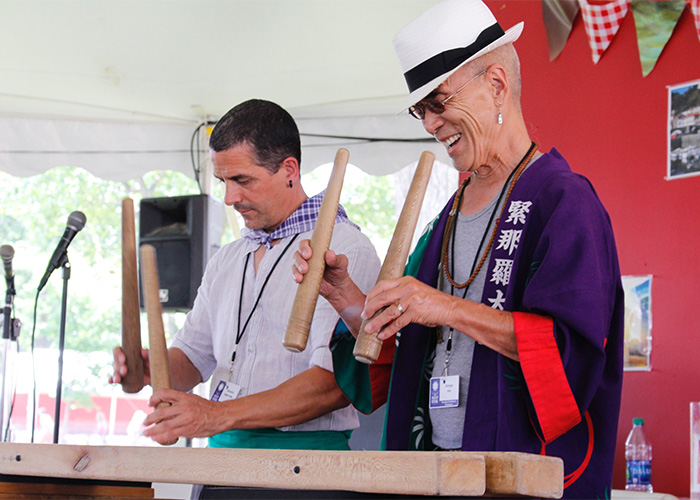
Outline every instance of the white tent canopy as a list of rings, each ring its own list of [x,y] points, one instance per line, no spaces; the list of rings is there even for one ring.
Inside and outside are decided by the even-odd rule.
[[[405,114],[397,115],[407,91],[392,46],[393,35],[436,0],[5,0],[0,3],[0,170],[18,176],[33,175],[59,165],[80,166],[106,179],[127,179],[149,170],[170,169],[192,174],[190,141],[200,123],[216,120],[232,106],[251,97],[273,100],[293,113],[302,134],[304,171],[332,160],[339,146],[350,149],[350,162],[373,175],[389,174],[417,160],[422,150],[431,149],[442,161],[449,162],[442,147],[430,139],[419,123]]]

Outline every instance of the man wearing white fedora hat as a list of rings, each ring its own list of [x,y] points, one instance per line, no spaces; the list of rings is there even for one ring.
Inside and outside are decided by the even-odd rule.
[[[365,298],[346,278],[344,257],[328,252],[325,280],[336,288],[327,296],[350,330],[357,334],[357,309],[365,319],[384,309],[366,325],[366,331],[386,340],[379,361],[370,366],[368,393],[353,387],[353,404],[360,409],[361,395],[372,398],[370,410],[385,403],[376,381],[390,379],[383,444],[388,449],[519,451],[563,457],[565,467],[564,498],[610,498],[621,389],[624,303],[616,247],[609,217],[588,180],[572,171],[557,149],[542,154],[530,138],[521,112],[519,59],[513,45],[523,30],[522,22],[504,32],[482,0],[445,0],[431,8],[399,32],[393,41],[410,93],[406,108],[446,149],[458,171],[470,174],[420,240],[407,264],[406,277],[379,282]],[[302,243],[293,271],[298,282],[306,271],[311,248]],[[335,375],[343,389],[340,368]]]

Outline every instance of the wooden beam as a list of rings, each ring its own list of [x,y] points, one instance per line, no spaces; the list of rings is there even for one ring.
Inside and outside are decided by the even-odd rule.
[[[486,469],[486,490],[490,495],[497,496],[521,495],[548,498],[560,498],[563,494],[563,462],[557,458],[530,454],[511,452],[481,452],[485,459]]]
[[[146,481],[292,489],[328,489],[395,494],[411,493],[424,495],[459,494],[467,496],[482,495],[485,490],[485,468],[483,455],[455,453],[391,452],[359,452],[239,449],[134,447],[114,447],[38,444],[0,443],[0,473],[21,475],[94,479]]]
[[[552,498],[560,498],[563,481],[563,470],[560,459],[520,453],[354,451],[276,450],[197,448],[122,447],[12,443],[0,443],[0,474],[49,477],[156,482],[289,489],[327,489],[388,494],[407,494],[440,496],[525,495]]]

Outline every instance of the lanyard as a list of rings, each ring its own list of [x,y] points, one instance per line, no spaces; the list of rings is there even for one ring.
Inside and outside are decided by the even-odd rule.
[[[456,215],[460,208],[463,193],[470,179],[467,179],[460,187],[458,195],[455,197],[454,202],[448,216],[443,238],[441,261],[444,270],[448,280],[453,286],[460,289],[469,285],[475,278],[485,261],[496,233],[498,223],[494,228],[486,251],[484,253],[475,270],[473,270],[470,277],[465,283],[461,284],[456,283],[451,275],[449,260],[449,236],[453,229],[455,222]],[[510,185],[506,198],[510,196],[512,189],[525,167],[527,166],[537,150],[536,144],[532,142],[529,150],[514,170],[510,174],[499,196],[499,204],[504,192],[505,186]],[[505,207],[505,203],[501,210],[501,216]],[[514,181],[510,184],[512,178]]]
[[[477,272],[476,269],[481,269],[479,263],[484,261],[491,248],[495,234],[496,227],[494,227],[493,233],[482,258],[480,259],[481,251],[492,224],[493,224],[495,215],[506,191],[515,175],[516,181],[523,169],[529,162],[536,150],[536,144],[532,142],[529,150],[513,171],[509,175],[500,192],[495,206],[493,208],[490,217],[474,259],[469,278],[464,285],[457,285],[459,289],[464,286],[463,297],[461,298],[465,299],[469,286],[476,277]],[[456,220],[452,220],[451,235],[444,235],[451,240],[451,248],[452,258],[448,265],[448,275],[454,276],[455,249],[456,229],[457,225]],[[464,192],[464,188],[469,181],[469,178],[460,190],[453,206],[453,211],[448,216],[448,223],[445,232],[449,231],[449,219],[456,219]],[[443,375],[447,375],[448,367],[452,349],[452,341],[454,329],[450,326],[446,346],[446,353],[445,364],[443,370]],[[450,278],[451,295],[454,295],[455,284]],[[445,256],[448,255],[445,247]],[[501,210],[501,216],[505,206]],[[442,282],[442,272],[440,276]],[[496,223],[497,226],[500,218]]]
[[[514,175],[518,169],[514,169],[510,174],[503,186],[500,192],[495,205],[491,211],[490,218],[483,234],[472,265],[470,273],[470,278],[464,287],[463,298],[466,298],[467,291],[471,283],[475,278],[474,273],[480,258],[481,251],[494,219],[497,210],[500,205],[504,195]],[[454,265],[455,267],[455,245],[457,224],[455,220],[452,225],[451,244],[451,248],[452,258],[450,262],[450,273],[453,277],[455,274]],[[464,190],[462,190],[459,195],[456,205],[459,208]],[[486,249],[485,254],[489,252],[493,242],[492,238]],[[451,294],[454,295],[454,286],[451,282]],[[459,216],[455,213],[455,219]]]
[[[241,328],[241,312],[247,266],[252,252],[247,254],[244,266],[240,290],[237,329],[236,339],[231,358],[231,363],[229,373],[229,379],[232,372],[238,346],[259,303],[266,285],[267,285],[272,274],[286,252],[299,235],[296,233],[283,250],[274,263],[270,271],[266,277],[259,293],[242,329]]]

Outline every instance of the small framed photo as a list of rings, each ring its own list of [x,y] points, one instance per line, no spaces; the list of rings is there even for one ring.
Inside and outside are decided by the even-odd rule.
[[[700,80],[668,87],[669,93],[668,101],[669,117],[667,175],[667,180],[691,176],[700,175]]]
[[[623,276],[622,281],[625,297],[624,332],[624,370],[633,371],[651,371],[650,359],[652,338],[651,331],[652,324],[651,311],[651,291],[652,275],[645,276]]]

